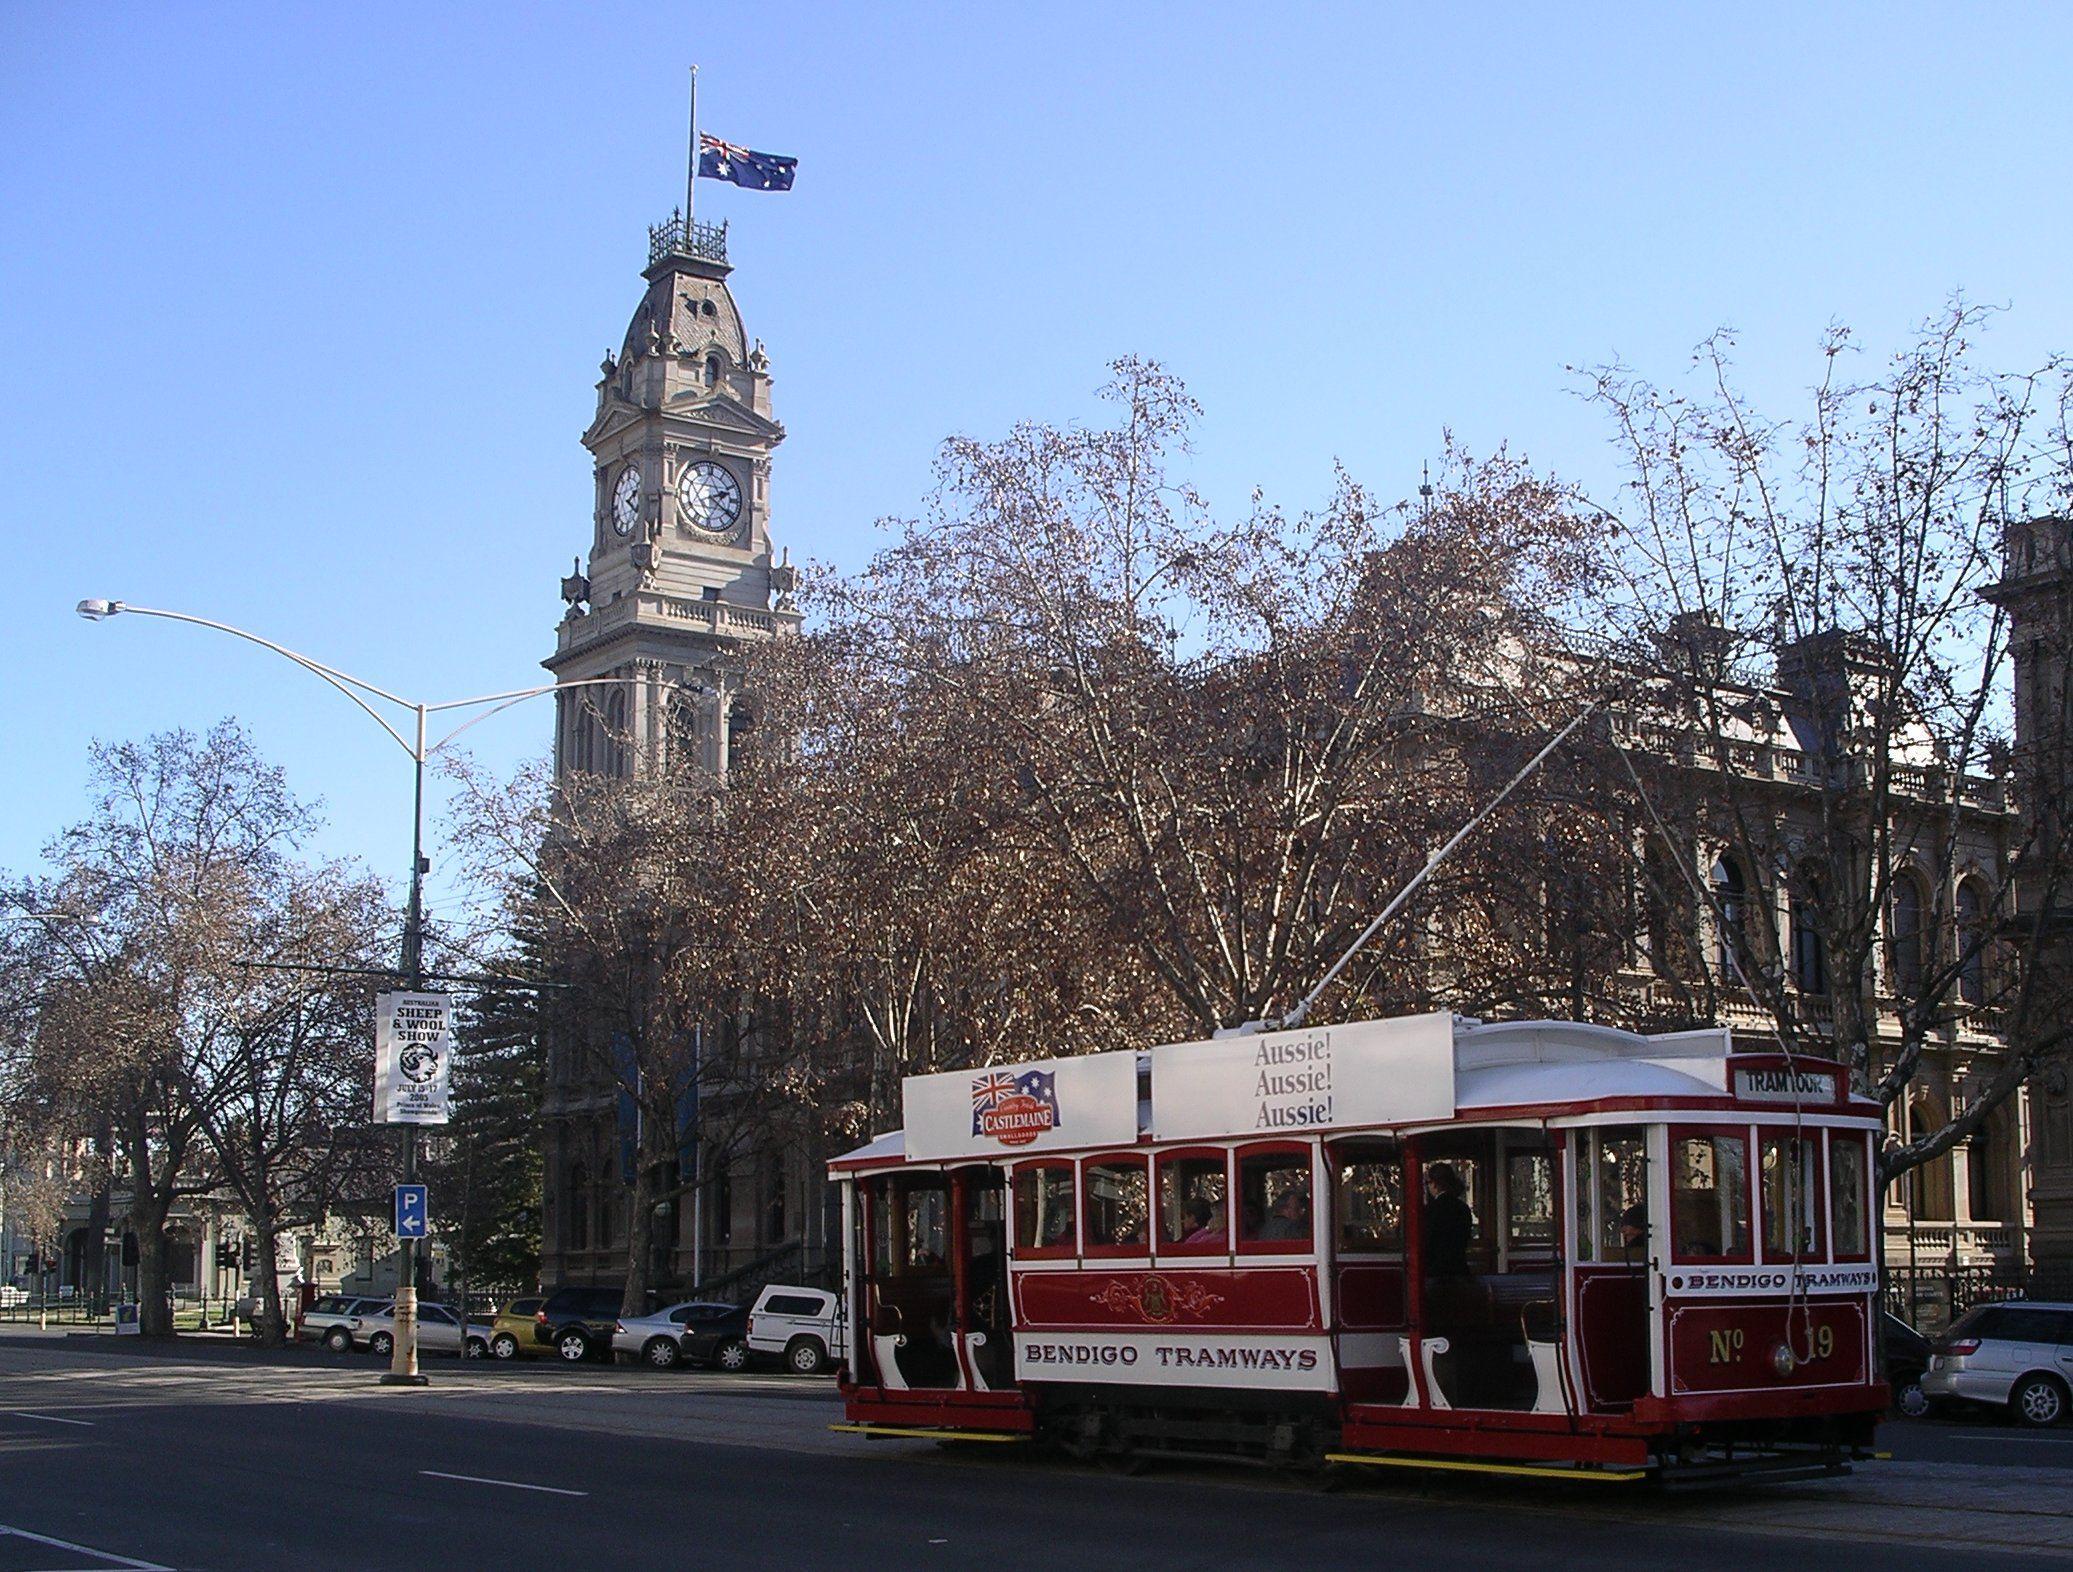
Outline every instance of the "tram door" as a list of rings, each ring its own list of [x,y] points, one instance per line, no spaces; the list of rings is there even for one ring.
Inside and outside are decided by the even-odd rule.
[[[961,1169],[951,1175],[959,1225],[954,1237],[956,1325],[964,1382],[972,1390],[1000,1390],[1013,1385],[1014,1365],[1007,1256],[1004,1175],[1000,1169],[990,1166]]]
[[[956,1276],[953,1243],[956,1228],[951,1178],[938,1172],[881,1175],[867,1182],[872,1234],[867,1287],[867,1312],[872,1351],[881,1384],[890,1389],[956,1389],[964,1383],[955,1326]]]

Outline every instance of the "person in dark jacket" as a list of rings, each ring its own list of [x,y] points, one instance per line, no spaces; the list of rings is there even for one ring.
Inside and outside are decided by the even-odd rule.
[[[1426,1199],[1421,1217],[1423,1268],[1426,1279],[1464,1279],[1471,1276],[1468,1255],[1474,1228],[1474,1214],[1463,1196],[1464,1184],[1457,1170],[1448,1163],[1433,1163],[1424,1169]]]

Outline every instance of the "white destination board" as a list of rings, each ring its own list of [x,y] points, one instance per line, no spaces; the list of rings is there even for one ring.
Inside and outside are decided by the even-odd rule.
[[[1152,1128],[1158,1140],[1260,1136],[1449,1119],[1455,1114],[1453,1016],[1446,1011],[1426,1015],[1219,1039],[1154,1048],[1152,1070]]]
[[[377,994],[374,1122],[428,1125],[446,1125],[450,1116],[450,1077],[453,1052],[453,1017],[451,996],[433,993],[398,992]]]
[[[1734,1070],[1734,1094],[1739,1100],[1788,1105],[1812,1101],[1826,1103],[1835,1100],[1834,1076],[1828,1072],[1780,1068],[1738,1068]]]
[[[1137,1072],[1134,1052],[1116,1052],[909,1077],[902,1083],[906,1157],[915,1160],[1031,1154],[1053,1149],[1131,1146],[1137,1141]]]

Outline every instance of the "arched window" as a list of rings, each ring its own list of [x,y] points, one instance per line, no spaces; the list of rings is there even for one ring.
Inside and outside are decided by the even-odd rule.
[[[568,1250],[583,1250],[590,1247],[590,1194],[586,1168],[579,1162],[570,1165],[566,1173],[564,1187],[565,1220],[564,1235]]]
[[[718,356],[709,356],[705,363],[704,373],[706,386],[711,387],[717,386],[720,380],[722,369],[722,364]]]
[[[1824,939],[1820,929],[1821,913],[1821,885],[1812,869],[1802,868],[1792,881],[1789,911],[1793,984],[1804,995],[1825,995],[1828,990]]]
[[[1919,1221],[1951,1222],[1954,1218],[1951,1154],[1946,1152],[1917,1166],[1912,1175],[1915,1199],[1914,1218]],[[1932,1106],[1927,1097],[1917,1097],[1910,1106],[1910,1139],[1919,1139],[1940,1129],[1945,1121]]]
[[[1910,874],[1901,874],[1894,881],[1890,911],[1891,984],[1893,993],[1906,997],[1913,997],[1920,990],[1925,962],[1923,946],[1924,920],[1924,899],[1920,882]]]
[[[1714,866],[1711,877],[1719,922],[1718,945],[1718,967],[1724,975],[1734,976],[1741,970],[1738,949],[1747,952],[1749,931],[1749,887],[1737,858],[1725,853]]]
[[[726,743],[726,768],[730,770],[742,766],[750,756],[753,727],[753,715],[746,706],[738,705],[729,710]]]
[[[1668,979],[1682,978],[1694,952],[1689,887],[1681,876],[1672,851],[1652,840],[1644,852],[1641,896],[1649,964],[1658,976]]]
[[[628,774],[627,765],[629,740],[627,732],[627,698],[623,689],[615,687],[609,691],[606,699],[604,724],[606,733],[603,762],[606,773],[614,775]]]
[[[1986,898],[1977,879],[1967,879],[1959,885],[1956,898],[1956,941],[1958,948],[1958,982],[1960,1000],[1969,1005],[1984,1004],[1986,997]]]

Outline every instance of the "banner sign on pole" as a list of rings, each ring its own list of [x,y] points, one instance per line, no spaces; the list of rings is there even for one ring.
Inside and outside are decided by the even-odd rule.
[[[443,1126],[450,1119],[450,1076],[453,1047],[452,999],[444,994],[396,992],[377,994],[374,1122]]]
[[[399,1184],[394,1189],[394,1235],[400,1239],[425,1239],[429,1233],[428,1189],[424,1184]]]

